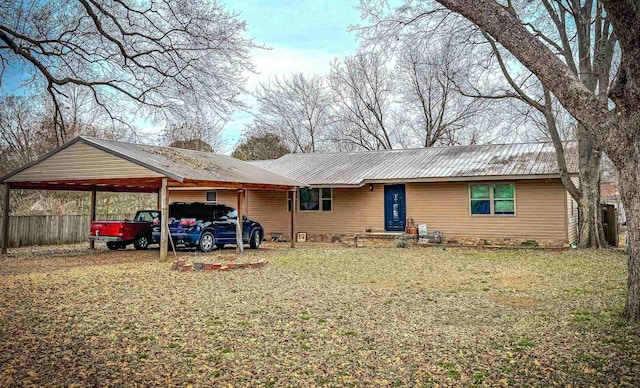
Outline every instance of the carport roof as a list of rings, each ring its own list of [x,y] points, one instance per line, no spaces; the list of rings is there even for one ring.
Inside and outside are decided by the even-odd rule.
[[[66,144],[40,159],[21,168],[1,178],[0,182],[20,183],[19,174],[38,165],[47,159],[77,143],[85,144],[140,166],[185,185],[192,185],[209,183],[219,185],[228,184],[228,187],[238,187],[291,188],[305,185],[302,183],[229,156],[210,153],[169,147],[155,146],[122,142],[81,136]]]

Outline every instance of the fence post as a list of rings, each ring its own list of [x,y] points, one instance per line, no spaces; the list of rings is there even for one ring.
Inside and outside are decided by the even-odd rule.
[[[7,254],[7,249],[9,242],[9,206],[10,188],[10,184],[5,182],[4,184],[5,192],[3,208],[2,238],[2,247],[0,251],[0,254]]]

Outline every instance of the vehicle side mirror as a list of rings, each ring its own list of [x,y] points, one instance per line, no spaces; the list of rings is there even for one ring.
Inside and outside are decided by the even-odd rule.
[[[245,215],[243,215],[242,218],[243,222],[248,220],[247,216]]]

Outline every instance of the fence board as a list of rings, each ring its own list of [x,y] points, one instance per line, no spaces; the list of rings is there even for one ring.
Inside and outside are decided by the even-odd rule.
[[[90,225],[90,215],[65,215],[61,216],[9,216],[9,240],[8,247],[15,247],[37,245],[49,245],[79,243],[88,241]],[[99,220],[113,220],[132,219],[134,215],[130,214],[103,214],[96,217]],[[2,220],[0,217],[0,231],[2,226]]]

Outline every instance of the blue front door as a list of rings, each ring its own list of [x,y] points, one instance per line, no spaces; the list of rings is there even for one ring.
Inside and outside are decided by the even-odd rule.
[[[385,209],[385,231],[405,231],[406,214],[405,185],[388,185],[384,187]]]

